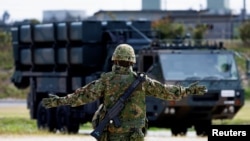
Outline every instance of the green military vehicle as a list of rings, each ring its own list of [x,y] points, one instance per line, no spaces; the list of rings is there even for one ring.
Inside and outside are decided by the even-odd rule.
[[[30,118],[36,119],[38,128],[48,128],[49,131],[54,132],[58,130],[61,132],[78,133],[80,125],[90,122],[94,113],[100,104],[100,99],[92,103],[73,108],[68,106],[61,106],[56,108],[46,109],[41,105],[41,99],[47,97],[49,93],[53,93],[59,96],[63,96],[88,83],[98,78],[100,74],[111,70],[111,56],[116,46],[120,43],[127,43],[133,45],[138,61],[134,67],[135,71],[144,72],[162,82],[170,84],[179,84],[186,86],[196,81],[203,85],[207,85],[208,91],[204,96],[189,96],[180,101],[165,101],[151,97],[147,97],[147,115],[149,122],[149,127],[153,127],[170,128],[173,135],[186,134],[188,128],[194,126],[198,135],[207,135],[207,128],[213,119],[229,119],[233,118],[244,104],[244,91],[242,87],[240,76],[235,59],[235,53],[224,48],[221,44],[217,45],[195,46],[181,42],[166,43],[158,41],[158,33],[151,30],[151,21],[81,21],[77,22],[46,23],[20,25],[12,27],[12,40],[15,71],[12,77],[12,82],[17,88],[22,89],[29,87],[30,91],[27,97],[27,106],[30,112]]]
[[[138,65],[139,71],[148,71],[149,75],[160,81],[168,84],[181,85],[187,86],[192,83],[198,81],[200,85],[205,85],[208,90],[206,94],[202,96],[189,96],[179,101],[163,101],[153,98],[148,98],[147,101],[150,105],[147,110],[147,116],[149,120],[149,125],[159,127],[167,127],[171,128],[172,134],[177,135],[179,134],[184,135],[187,133],[187,129],[193,126],[195,128],[197,135],[203,136],[208,134],[209,125],[211,125],[213,119],[232,119],[244,104],[244,90],[242,84],[241,77],[237,65],[234,52],[224,48],[222,43],[214,44],[206,44],[206,46],[186,44],[173,44],[159,43],[158,47],[151,49],[152,48],[145,49],[140,51]]]

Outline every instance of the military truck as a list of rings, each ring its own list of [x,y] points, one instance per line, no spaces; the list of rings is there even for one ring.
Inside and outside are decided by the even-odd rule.
[[[79,107],[61,106],[56,108],[46,109],[42,106],[41,102],[42,98],[48,97],[48,93],[53,93],[59,96],[63,96],[92,81],[100,77],[101,73],[110,71],[112,66],[111,57],[116,46],[120,43],[126,43],[130,44],[134,47],[137,59],[134,69],[139,72],[145,72],[150,76],[164,83],[173,84],[178,84],[186,86],[196,81],[203,85],[207,86],[208,92],[202,96],[189,96],[180,101],[165,101],[151,97],[147,97],[147,116],[149,123],[149,127],[170,128],[173,135],[186,134],[188,128],[193,127],[195,128],[197,135],[207,135],[207,128],[211,123],[213,119],[229,119],[233,118],[244,104],[244,91],[242,86],[239,71],[235,59],[235,53],[224,48],[222,44],[216,44],[203,46],[199,44],[193,45],[182,42],[171,42],[169,43],[161,41],[156,31],[151,30],[151,21],[79,21],[75,22],[45,23],[21,25],[12,27],[12,41],[15,70],[12,77],[13,84],[19,89],[30,88],[30,92],[27,95],[27,106],[30,112],[31,119],[35,119],[39,129],[47,129],[52,132],[58,131],[68,133],[78,133],[80,125],[90,122],[101,101],[97,100],[93,102]]]
[[[149,120],[149,125],[159,127],[167,127],[171,128],[172,134],[176,135],[180,134],[185,135],[189,127],[194,127],[198,136],[203,136],[208,134],[209,127],[214,119],[232,119],[244,104],[244,90],[242,86],[239,71],[236,62],[234,52],[224,48],[222,43],[216,44],[206,44],[205,46],[185,44],[177,45],[179,46],[163,43],[156,49],[145,49],[140,51],[139,60],[139,71],[149,71],[149,75],[162,82],[170,84],[187,86],[197,81],[202,85],[206,86],[208,90],[206,94],[202,96],[195,95],[186,97],[180,101],[161,101],[158,99],[148,97],[147,102],[150,105],[147,110],[147,116]],[[157,113],[161,114],[156,116]]]

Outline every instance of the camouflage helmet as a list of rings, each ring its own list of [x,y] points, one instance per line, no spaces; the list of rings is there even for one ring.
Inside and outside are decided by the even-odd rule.
[[[121,61],[126,61],[134,63],[136,62],[134,50],[135,49],[131,48],[133,47],[127,44],[121,44],[117,46],[114,52],[112,57],[112,61],[118,60]]]

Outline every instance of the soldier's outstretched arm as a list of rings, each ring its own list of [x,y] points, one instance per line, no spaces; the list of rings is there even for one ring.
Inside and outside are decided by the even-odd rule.
[[[185,87],[178,85],[166,85],[167,90],[171,92],[176,96],[177,96],[177,99],[180,99],[186,96],[191,95],[202,95],[206,93],[207,91],[206,87],[202,85],[198,85],[198,82],[195,82],[191,84],[187,87]]]
[[[88,84],[83,87],[79,88],[73,93],[67,95],[63,97],[59,97],[55,95],[49,95],[49,98],[43,98],[42,101],[44,107],[49,108],[55,107],[63,105],[70,105],[73,107],[79,106],[93,101],[101,97],[103,92],[103,85],[100,81],[99,79]]]
[[[207,88],[203,85],[198,85],[198,81],[196,82],[195,82],[191,84],[187,87],[185,89],[186,95],[202,95],[206,93],[207,92]]]
[[[188,95],[203,95],[206,91],[206,87],[202,85],[198,85],[198,82],[196,82],[187,87],[185,87],[178,85],[173,85],[163,84],[158,81],[153,79],[147,78],[146,82],[144,87],[146,88],[146,93],[147,95],[156,97],[161,99],[168,100],[180,100],[184,97]]]

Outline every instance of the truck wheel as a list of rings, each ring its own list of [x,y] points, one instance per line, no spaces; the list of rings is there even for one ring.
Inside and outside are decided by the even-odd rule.
[[[176,125],[175,127],[171,127],[171,131],[173,136],[182,135],[180,136],[185,136],[187,132],[187,128],[185,127],[180,126]]]
[[[178,129],[179,128],[173,127],[171,128],[171,132],[173,136],[177,136],[179,132]]]
[[[200,121],[195,124],[194,127],[196,131],[197,136],[207,136],[208,135],[208,131],[209,127],[211,124],[211,120],[203,120],[205,121]]]
[[[37,123],[38,129],[43,130],[47,130],[51,132],[56,132],[56,125],[54,113],[55,109],[54,108],[50,109],[45,109],[47,108],[43,107],[42,103],[40,102],[38,106],[37,113]]]
[[[77,134],[79,130],[79,124],[78,120],[74,119],[72,119],[70,111],[70,107],[68,106],[61,106],[57,108],[57,110],[56,115],[58,128],[61,133]]]

